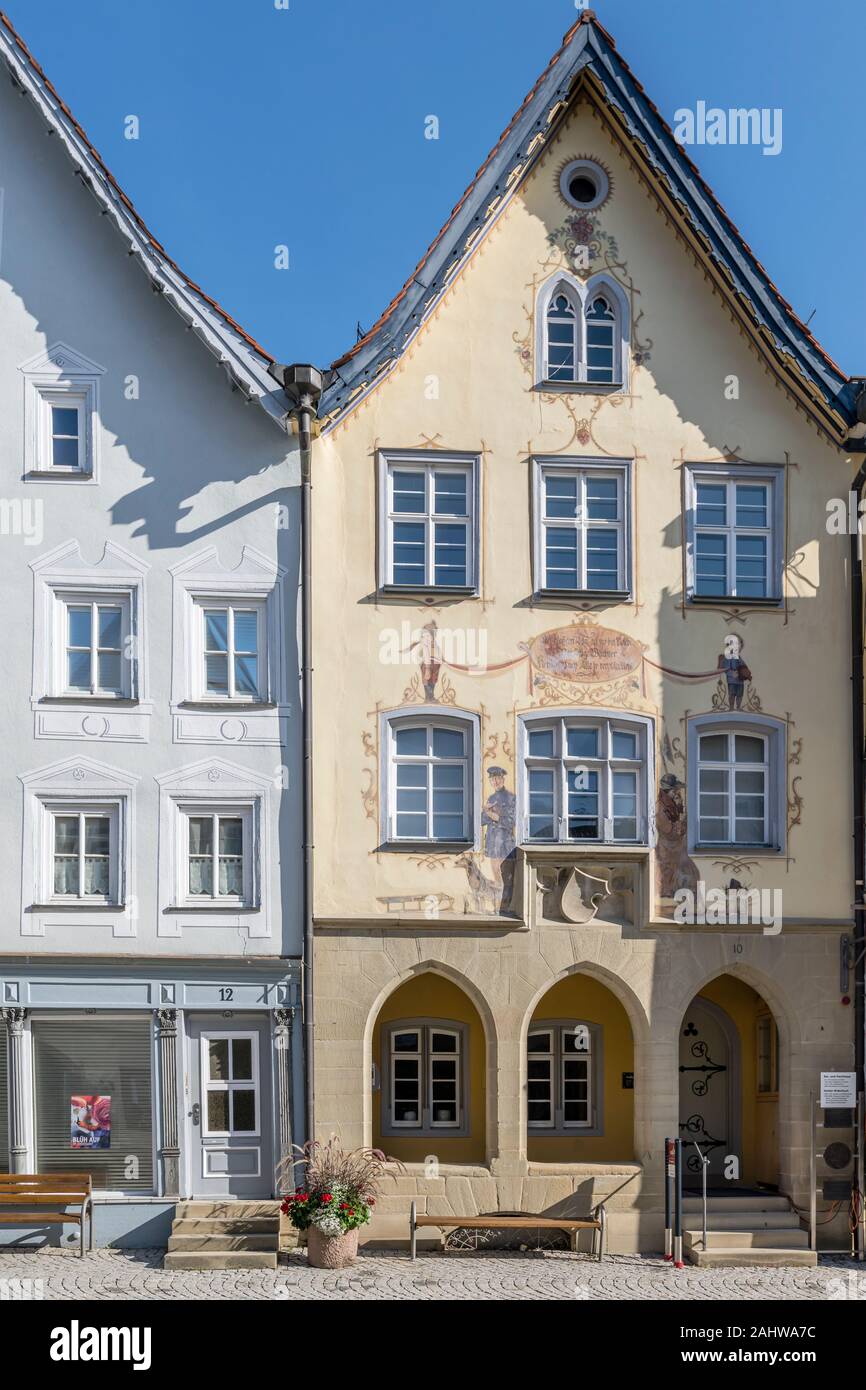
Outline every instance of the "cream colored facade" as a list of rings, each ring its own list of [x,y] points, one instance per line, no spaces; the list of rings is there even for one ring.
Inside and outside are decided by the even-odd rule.
[[[825,532],[826,499],[846,496],[853,464],[792,397],[652,185],[587,91],[560,118],[541,156],[501,203],[394,367],[323,425],[313,453],[314,613],[316,1116],[320,1138],[337,1131],[348,1145],[379,1143],[406,1164],[382,1202],[370,1238],[405,1237],[409,1200],[426,1212],[581,1211],[609,1195],[611,1250],[660,1249],[663,1141],[691,1119],[688,1098],[680,1102],[685,1031],[695,1002],[722,1029],[708,1050],[726,1048],[719,1136],[745,1184],[770,1183],[808,1205],[809,1096],[824,1069],[852,1067],[852,1010],[840,1002],[840,938],[851,931],[851,730],[846,539]],[[526,719],[637,719],[646,732],[638,781],[644,843],[526,841]],[[388,454],[407,451],[415,462],[477,457],[478,596],[392,593],[381,584],[386,532],[383,480]],[[537,463],[623,467],[628,489],[628,592],[619,598],[541,596],[533,537]],[[783,562],[781,603],[688,600],[689,467],[723,479],[773,477],[780,496],[776,536]],[[432,724],[466,715],[472,799],[470,844],[389,844],[389,719],[414,716]],[[544,387],[537,313],[559,275],[583,287],[601,273],[619,296],[627,342],[624,389]],[[775,830],[771,847],[697,847],[696,742],[699,728],[766,734]],[[463,1026],[462,1132],[388,1133],[387,1021],[448,1020]],[[528,1032],[546,1019],[588,1022],[594,1038],[592,1123],[559,1136],[529,1125]],[[758,924],[684,925],[674,920],[673,890],[698,883],[781,891],[781,931]],[[610,176],[609,197],[588,214],[570,207],[560,191],[560,170],[577,157],[593,160]],[[514,794],[514,849],[503,858],[486,809],[495,787]],[[734,635],[749,673],[738,694],[719,665]],[[767,1063],[768,1014],[778,1027],[777,1073],[767,1080]]]

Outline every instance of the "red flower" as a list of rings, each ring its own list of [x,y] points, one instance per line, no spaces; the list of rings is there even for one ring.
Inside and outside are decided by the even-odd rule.
[[[321,1196],[321,1201],[324,1203],[330,1203],[333,1199],[331,1193],[322,1193]]]
[[[370,1206],[375,1206],[375,1199],[371,1197],[367,1199],[367,1204]]]

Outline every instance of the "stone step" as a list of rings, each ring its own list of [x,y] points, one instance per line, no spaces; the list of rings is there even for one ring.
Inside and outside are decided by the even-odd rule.
[[[788,1198],[782,1195],[752,1196],[739,1196],[735,1191],[729,1195],[708,1197],[707,1206],[708,1212],[726,1212],[731,1210],[744,1211],[787,1211],[791,1210]],[[702,1198],[690,1195],[683,1198],[683,1211],[690,1212],[702,1211]]]
[[[749,1229],[745,1225],[741,1229],[721,1231],[707,1229],[707,1249],[754,1248],[808,1248],[808,1231],[801,1229]],[[699,1229],[684,1231],[684,1248],[703,1249],[703,1231]]]
[[[695,1250],[691,1249],[684,1252],[691,1264],[701,1267],[793,1266],[812,1267],[817,1266],[817,1252],[807,1249],[732,1247],[724,1249]]]
[[[277,1269],[277,1253],[273,1251],[223,1251],[213,1253],[168,1251],[164,1258],[164,1269],[201,1270],[242,1269]]]
[[[757,1230],[800,1229],[800,1216],[794,1211],[789,1209],[785,1211],[750,1211],[734,1210],[708,1213],[708,1227],[712,1227],[714,1231],[734,1231],[746,1229]],[[689,1229],[695,1229],[701,1223],[695,1220],[696,1213],[689,1212]]]
[[[227,1200],[217,1201],[202,1199],[193,1199],[177,1203],[176,1219],[201,1219],[234,1220],[267,1217],[279,1217],[280,1203],[275,1200],[246,1201],[236,1200]]]
[[[210,1253],[224,1251],[277,1251],[280,1237],[277,1232],[259,1235],[241,1234],[220,1234],[206,1233],[198,1234],[178,1233],[173,1229],[169,1237],[168,1246],[169,1251]]]
[[[174,1219],[172,1233],[190,1235],[257,1235],[278,1234],[280,1230],[280,1218],[276,1217],[254,1217],[241,1219],[189,1218]]]

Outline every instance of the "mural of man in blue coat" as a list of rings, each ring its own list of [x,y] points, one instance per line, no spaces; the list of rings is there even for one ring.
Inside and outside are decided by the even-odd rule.
[[[484,805],[481,818],[484,829],[484,854],[491,860],[498,871],[502,886],[502,908],[506,910],[510,902],[514,876],[514,869],[516,817],[516,796],[505,785],[507,774],[505,769],[499,766],[491,766],[486,770],[492,789]]]

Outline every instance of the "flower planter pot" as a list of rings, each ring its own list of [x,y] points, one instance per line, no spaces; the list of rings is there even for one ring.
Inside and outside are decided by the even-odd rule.
[[[357,1228],[336,1237],[324,1235],[314,1224],[307,1229],[308,1260],[312,1267],[324,1269],[337,1269],[352,1265],[357,1257],[359,1232]]]

